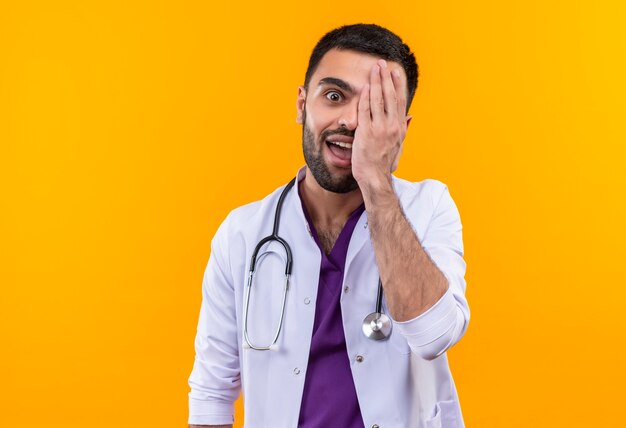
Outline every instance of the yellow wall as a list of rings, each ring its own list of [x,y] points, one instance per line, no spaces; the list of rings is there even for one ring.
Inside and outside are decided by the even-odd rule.
[[[465,230],[468,292],[473,317],[465,339],[449,353],[468,427],[551,427],[616,426],[623,405],[625,329],[624,200],[626,65],[626,17],[624,1],[411,1],[385,2],[366,0],[291,2],[269,7],[265,2],[152,1],[71,1],[29,2],[5,0],[0,7],[0,427],[163,427],[186,426],[186,380],[191,368],[202,273],[209,254],[209,241],[223,217],[235,206],[259,198],[288,180],[302,163],[300,129],[295,123],[296,86],[302,82],[309,51],[323,32],[341,24],[363,21],[384,24],[399,33],[416,51],[422,74],[399,175],[414,180],[431,177],[447,182],[460,209]]]

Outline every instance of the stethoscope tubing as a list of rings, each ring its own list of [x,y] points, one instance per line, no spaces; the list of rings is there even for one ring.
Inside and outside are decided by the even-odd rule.
[[[243,331],[244,339],[243,348],[250,348],[256,350],[277,350],[277,343],[283,325],[286,303],[293,263],[293,258],[291,249],[288,243],[282,238],[278,234],[280,222],[280,218],[284,200],[290,189],[294,186],[296,179],[294,178],[284,188],[279,197],[276,207],[274,218],[272,233],[259,241],[252,253],[249,272],[248,279],[245,291],[244,303],[244,327]],[[261,346],[253,344],[249,336],[248,329],[248,318],[252,285],[255,272],[258,254],[261,248],[266,244],[273,241],[278,242],[284,249],[287,256],[287,260],[285,270],[285,281],[283,297],[279,322],[271,343],[267,346]],[[392,324],[389,317],[382,312],[383,288],[381,278],[379,277],[375,312],[367,315],[363,322],[362,329],[365,336],[370,339],[375,340],[385,340],[391,335]]]

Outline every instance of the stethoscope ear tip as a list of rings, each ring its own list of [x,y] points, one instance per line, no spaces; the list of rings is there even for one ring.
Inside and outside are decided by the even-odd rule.
[[[271,351],[278,352],[279,348],[280,347],[276,344],[273,344],[269,346],[269,350]]]
[[[245,341],[242,343],[242,347],[245,349],[249,349],[252,347],[248,344],[249,343]]]

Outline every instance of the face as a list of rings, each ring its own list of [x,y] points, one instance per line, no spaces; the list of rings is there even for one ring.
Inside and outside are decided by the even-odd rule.
[[[357,107],[361,91],[365,85],[369,83],[371,70],[379,58],[374,56],[353,51],[331,50],[325,54],[311,78],[308,88],[299,87],[297,105],[298,115],[297,122],[303,124],[303,148],[305,160],[309,170],[319,185],[326,190],[337,193],[347,193],[359,187],[352,175],[351,166],[351,147],[358,122]],[[405,75],[400,63],[388,62],[389,70],[400,69],[402,74]]]

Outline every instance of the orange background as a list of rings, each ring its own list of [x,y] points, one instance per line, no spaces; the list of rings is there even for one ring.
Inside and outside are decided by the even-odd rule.
[[[449,354],[468,427],[555,427],[616,426],[623,400],[625,335],[624,198],[626,67],[626,13],[624,1],[410,1],[386,2],[359,0],[280,3],[183,1],[59,1],[51,2],[1,1],[0,15],[0,426],[107,427],[171,427],[187,425],[186,381],[191,369],[202,274],[208,257],[210,240],[222,218],[234,207],[259,198],[290,179],[302,163],[300,129],[295,123],[296,88],[302,81],[310,49],[324,32],[344,23],[376,22],[398,32],[415,51],[422,71],[399,175],[414,180],[430,177],[447,182],[462,214],[466,247],[468,295],[473,316],[466,336]]]

